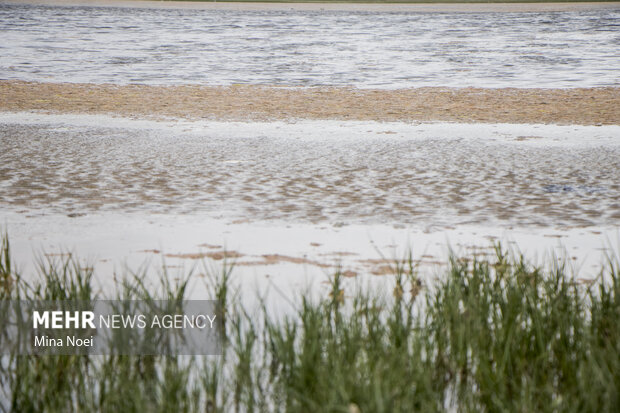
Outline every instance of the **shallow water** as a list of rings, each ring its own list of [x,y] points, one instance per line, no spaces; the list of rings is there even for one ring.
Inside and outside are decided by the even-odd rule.
[[[0,206],[16,210],[52,212],[75,216],[101,211],[186,214],[200,213],[217,218],[336,224],[371,223],[447,227],[465,224],[550,227],[616,225],[620,219],[620,158],[619,127],[573,127],[522,125],[496,125],[414,124],[363,122],[308,121],[296,123],[159,122],[135,121],[92,116],[5,115],[0,120]]]
[[[185,10],[79,7],[57,7],[22,5],[0,5],[0,78],[45,81],[169,84],[198,83],[212,85],[242,83],[314,86],[327,85],[390,88],[425,86],[541,87],[620,86],[620,11],[608,10],[581,12],[517,13],[396,13],[285,11],[245,11]]]

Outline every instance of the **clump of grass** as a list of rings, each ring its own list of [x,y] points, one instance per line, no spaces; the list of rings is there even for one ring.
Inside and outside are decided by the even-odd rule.
[[[5,233],[2,237],[0,248],[0,299],[4,300],[11,298],[17,283],[16,275],[12,265],[10,253],[10,248],[8,235]]]
[[[520,411],[559,412],[571,411],[614,412],[620,404],[620,266],[613,258],[593,284],[578,284],[562,264],[547,269],[530,265],[521,258],[508,255],[498,244],[493,260],[452,258],[448,270],[434,283],[423,286],[411,260],[395,264],[396,271],[390,291],[348,290],[339,271],[332,278],[331,291],[319,300],[303,295],[292,301],[295,310],[287,315],[269,314],[265,304],[261,311],[251,311],[235,298],[230,266],[210,277],[210,290],[226,309],[226,322],[221,325],[227,335],[221,357],[130,356],[29,356],[2,358],[0,377],[2,410],[13,411],[67,411],[304,412]],[[94,299],[91,271],[75,264],[73,259],[43,266],[41,282],[28,286],[11,267],[8,238],[4,240],[0,257],[0,280],[11,279],[2,296],[25,299]],[[164,273],[158,290],[144,283],[143,276],[124,280],[117,298],[182,300],[186,292],[187,278],[173,285]]]

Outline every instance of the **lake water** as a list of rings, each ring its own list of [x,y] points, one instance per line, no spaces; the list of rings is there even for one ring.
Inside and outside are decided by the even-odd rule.
[[[554,264],[556,257],[565,257],[584,270],[579,274],[597,276],[605,254],[619,252],[620,188],[620,126],[584,126],[424,123],[420,124],[338,121],[258,122],[150,121],[95,115],[55,115],[35,113],[1,113],[0,118],[0,205],[3,228],[9,232],[17,266],[30,275],[42,250],[55,258],[70,251],[96,265],[102,287],[113,280],[112,274],[166,262],[172,274],[194,267],[205,253],[235,251],[235,273],[245,286],[244,301],[275,286],[290,297],[312,284],[316,288],[328,288],[321,282],[341,267],[360,275],[347,281],[385,285],[392,277],[380,277],[387,262],[414,254],[416,264],[428,275],[447,262],[447,244],[458,254],[492,254],[491,241],[500,240],[537,263]],[[190,293],[193,298],[205,298],[203,279],[196,275]],[[208,262],[208,267],[220,272],[219,261]],[[283,301],[277,293],[272,303]]]
[[[620,10],[577,12],[519,13],[384,13],[323,11],[234,11],[91,7],[56,7],[25,5],[0,5],[0,78],[60,82],[176,84],[194,83],[216,85],[241,83],[304,86],[331,85],[370,88],[396,88],[426,86],[542,87],[620,86]]]
[[[46,211],[72,216],[104,211],[203,215],[218,218],[333,224],[404,224],[422,228],[431,226],[448,227],[462,224],[558,227],[618,224],[620,217],[620,126],[491,125],[417,124],[366,122],[302,121],[296,123],[168,122],[132,121],[99,116],[71,115],[4,114],[0,116],[0,171],[1,204],[5,208]]]
[[[17,265],[30,275],[38,250],[62,254],[68,250],[95,261],[104,286],[121,262],[138,269],[148,258],[163,259],[162,251],[174,253],[166,262],[177,268],[192,264],[197,252],[216,247],[238,252],[238,271],[252,293],[275,285],[290,296],[305,287],[305,273],[318,282],[339,267],[355,271],[365,280],[382,271],[379,257],[400,258],[413,251],[419,266],[446,265],[446,243],[468,253],[499,239],[518,243],[530,259],[555,251],[596,275],[610,239],[616,239],[620,208],[620,125],[585,126],[317,121],[279,122],[152,121],[77,114],[61,115],[30,113],[0,113],[0,203],[3,228],[10,234]],[[395,88],[424,86],[555,87],[620,86],[620,11],[541,13],[387,13],[283,11],[260,12],[0,5],[0,79],[64,82],[227,85],[238,83],[313,86],[320,85]],[[277,264],[264,257],[281,257]]]

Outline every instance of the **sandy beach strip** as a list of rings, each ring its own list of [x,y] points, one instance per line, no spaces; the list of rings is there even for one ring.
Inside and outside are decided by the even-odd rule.
[[[111,114],[159,119],[173,118],[242,121],[261,121],[307,119],[316,120],[361,120],[413,122],[418,121],[439,121],[473,123],[533,123],[571,125],[620,125],[620,88],[531,89],[509,88],[496,89],[474,88],[443,88],[431,87],[391,90],[363,89],[335,87],[274,87],[250,85],[216,86],[187,85],[167,86],[60,83],[43,83],[19,81],[0,81],[0,110],[5,112],[34,111],[57,113]]]
[[[211,10],[232,11],[276,11],[289,10],[312,11],[385,12],[408,12],[437,13],[454,12],[458,13],[507,12],[552,12],[606,10],[620,9],[620,2],[567,2],[533,3],[529,2],[521,3],[517,2],[491,3],[410,3],[406,1],[393,0],[389,2],[365,3],[345,2],[341,3],[316,1],[307,3],[301,2],[290,3],[284,2],[257,2],[253,1],[243,2],[191,1],[107,0],[11,0],[5,3],[24,4],[35,4],[69,6],[116,7],[170,9]]]

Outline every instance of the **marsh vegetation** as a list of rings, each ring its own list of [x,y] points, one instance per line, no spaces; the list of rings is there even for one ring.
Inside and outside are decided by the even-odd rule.
[[[209,284],[213,298],[219,299],[226,313],[223,356],[3,356],[0,370],[1,406],[4,411],[280,411],[387,412],[408,411],[526,411],[557,412],[614,411],[620,403],[620,285],[618,260],[610,258],[604,271],[590,283],[577,282],[567,266],[560,264],[547,268],[534,267],[498,246],[493,261],[453,257],[448,270],[432,283],[424,283],[409,259],[394,263],[396,274],[383,291],[348,290],[339,272],[332,276],[329,294],[317,298],[307,294],[290,299],[291,311],[275,315],[264,302],[259,310],[244,307],[238,298],[233,266],[227,265],[210,275]],[[93,289],[93,271],[70,257],[49,259],[42,263],[38,281],[26,282],[13,267],[8,238],[4,237],[0,265],[0,298],[9,299],[91,300],[104,298]],[[131,275],[117,282],[116,298],[184,300],[188,278],[170,283],[164,271],[158,286],[146,283],[143,275]]]

